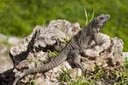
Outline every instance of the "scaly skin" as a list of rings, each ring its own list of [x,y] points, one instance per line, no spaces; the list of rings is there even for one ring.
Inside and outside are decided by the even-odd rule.
[[[83,68],[80,62],[80,53],[84,52],[83,51],[82,49],[86,49],[89,46],[90,42],[94,40],[95,42],[95,36],[99,31],[100,29],[110,17],[108,14],[102,14],[98,16],[93,20],[83,29],[71,39],[69,43],[66,45],[58,56],[50,62],[46,64],[45,65],[30,69],[24,70],[22,74],[18,77],[15,80],[13,84],[14,85],[16,85],[19,80],[26,75],[39,72],[45,72],[52,69],[56,67],[65,61],[65,60],[70,59],[72,60],[75,66],[80,67],[83,71]]]

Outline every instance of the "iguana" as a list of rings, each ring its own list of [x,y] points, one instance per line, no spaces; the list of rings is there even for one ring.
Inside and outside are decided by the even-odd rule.
[[[90,42],[94,40],[94,42],[96,37],[95,36],[99,31],[102,26],[103,28],[103,26],[110,17],[110,15],[106,14],[102,14],[98,16],[93,19],[88,25],[78,32],[78,34],[76,34],[62,50],[58,56],[53,59],[48,63],[43,65],[44,66],[38,66],[34,68],[28,69],[23,71],[23,73],[14,80],[13,85],[16,85],[19,80],[26,75],[39,72],[45,72],[52,69],[56,67],[62,63],[66,60],[71,59],[76,67],[78,67],[82,69],[83,71],[83,67],[80,61],[80,57],[79,59],[81,53],[83,52],[83,49],[87,49],[88,45],[89,47]]]

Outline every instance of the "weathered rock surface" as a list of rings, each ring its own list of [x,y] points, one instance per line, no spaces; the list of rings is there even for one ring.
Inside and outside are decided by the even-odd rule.
[[[48,53],[44,51],[47,51],[49,48],[50,50],[55,49],[56,51],[60,51],[66,44],[66,40],[67,41],[80,30],[79,24],[78,23],[74,23],[72,24],[67,21],[63,20],[56,20],[58,21],[52,20],[54,21],[51,21],[49,25],[47,27],[45,26],[36,26],[32,33],[33,34],[31,34],[22,41],[16,46],[11,48],[10,53],[12,55],[13,59],[16,64],[23,60],[24,59],[28,56],[29,56],[30,53],[32,53],[32,55],[37,56],[36,54],[38,54],[39,57],[39,53],[37,52],[44,52],[42,53],[46,54]],[[43,55],[41,54],[40,56],[42,57]]]
[[[123,56],[124,60],[126,58],[128,58],[128,52],[123,52]]]
[[[54,20],[50,22],[48,26],[36,26],[32,33],[24,39],[18,44],[10,49],[10,54],[15,64],[17,69],[22,70],[26,68],[36,67],[34,66],[39,65],[41,65],[43,63],[50,62],[48,61],[52,58],[50,57],[55,57],[53,56],[58,54],[55,54],[61,51],[61,50],[71,38],[73,36],[80,30],[79,24],[77,23],[71,23],[65,20]],[[44,79],[49,79],[49,81],[53,81],[53,80],[57,81],[56,78],[59,75],[58,72],[60,73],[61,68],[66,68],[64,67],[70,68],[72,68],[71,67],[68,62],[64,62],[64,63],[56,68],[55,68],[51,70],[47,73],[46,74],[46,78]],[[14,70],[15,73],[17,73],[17,70]]]
[[[14,66],[12,60],[9,55],[8,53],[9,49],[10,48],[2,44],[0,44],[0,85],[7,85],[12,82],[14,74],[13,74],[12,70]]]
[[[22,39],[14,36],[7,36],[3,34],[0,34],[0,43],[4,43],[12,45],[15,45],[19,43]]]
[[[8,53],[8,49],[10,49],[3,45],[0,45],[0,74],[4,73],[4,72],[13,68],[13,63]]]
[[[21,40],[21,38],[16,37],[12,36],[10,37],[8,37],[8,41],[7,42],[12,45],[14,45],[18,44]]]
[[[20,71],[40,65],[47,63],[54,57],[57,56],[57,55],[71,38],[72,37],[77,33],[79,32],[80,28],[79,24],[77,23],[71,23],[65,20],[53,20],[46,26],[36,26],[32,33],[28,36],[23,39],[19,44],[17,44],[10,49],[10,55],[12,58],[15,65],[14,73],[16,73],[16,74]],[[93,43],[95,42],[90,43],[90,47],[87,49],[85,49],[86,55],[87,56],[82,57],[82,64],[83,62],[85,69],[88,71],[84,73],[94,72],[92,71],[94,71],[96,67],[100,67],[106,70],[107,71],[111,71],[111,68],[117,68],[117,69],[122,66],[122,55],[123,43],[121,39],[115,38],[111,38],[107,35],[102,33],[99,33],[97,37],[98,37],[97,40],[98,43]],[[60,65],[54,68],[44,74],[40,73],[38,73],[34,75],[30,75],[21,80],[24,84],[25,83],[33,79],[36,82],[40,85],[43,83],[43,85],[60,85],[58,84],[63,82],[58,81],[57,77],[59,77],[62,72],[62,69],[66,70],[70,70],[70,73],[69,73],[72,79],[74,79],[77,77],[82,75],[82,71],[80,69],[76,68],[72,68],[68,61],[65,61]],[[63,83],[64,85],[65,83],[65,82]]]
[[[123,44],[122,40],[117,38],[111,38],[111,39],[107,37],[106,35],[104,36],[103,35],[102,33],[102,37],[104,37],[104,38],[106,37],[106,41],[108,39],[109,39],[106,44],[104,41],[104,44],[97,45],[94,47],[90,48],[84,51],[88,51],[87,52],[88,57],[86,58],[85,59],[84,65],[86,69],[91,71],[95,70],[95,66],[101,67],[104,68],[110,68],[108,67],[112,68],[110,67],[122,66],[123,64],[123,55],[122,57]],[[94,56],[97,55],[99,56]]]
[[[2,34],[0,34],[0,42],[6,41],[7,40],[7,36],[6,36]]]

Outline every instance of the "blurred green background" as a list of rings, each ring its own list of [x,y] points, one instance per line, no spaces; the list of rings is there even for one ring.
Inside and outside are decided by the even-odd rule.
[[[0,33],[2,33],[8,35],[12,35],[16,36],[23,37],[29,34],[36,25],[42,25],[47,23],[51,20],[56,19],[65,19],[71,22],[79,22],[82,28],[83,27],[84,27],[86,21],[85,14],[85,8],[87,11],[90,18],[92,14],[94,10],[95,12],[95,16],[99,14],[106,13],[111,15],[111,19],[110,20],[106,25],[102,31],[103,32],[113,37],[116,36],[123,39],[124,43],[125,41],[124,48],[125,46],[124,51],[128,51],[128,37],[127,39],[128,31],[128,7],[128,0],[0,0]]]

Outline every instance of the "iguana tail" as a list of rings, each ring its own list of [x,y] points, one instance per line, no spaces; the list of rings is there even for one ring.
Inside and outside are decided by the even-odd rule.
[[[25,76],[29,74],[40,72],[45,72],[52,69],[56,67],[62,63],[63,63],[63,60],[64,62],[67,58],[67,55],[65,54],[62,56],[64,57],[58,56],[50,62],[41,66],[37,66],[37,67],[29,69],[23,71],[23,74],[19,77],[17,77],[14,81],[13,85],[17,85],[18,81]]]

